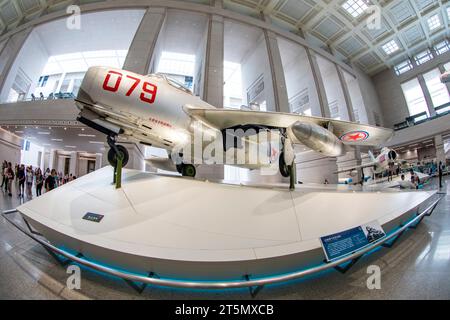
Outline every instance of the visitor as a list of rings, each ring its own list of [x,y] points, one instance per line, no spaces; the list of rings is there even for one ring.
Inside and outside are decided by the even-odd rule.
[[[443,187],[442,183],[443,171],[443,165],[441,160],[439,163],[438,169],[439,183],[439,188],[442,188]]]
[[[19,185],[18,188],[18,196],[20,197],[24,197],[25,182],[26,178],[25,168],[23,164],[18,168],[17,176]]]
[[[28,199],[32,199],[32,188],[34,176],[32,167],[31,165],[28,169],[27,167],[26,178],[26,183],[27,197]]]
[[[42,189],[44,180],[41,169],[39,167],[36,171],[35,176],[35,182],[36,192],[36,196],[40,196],[42,193]]]
[[[9,161],[6,173],[7,179],[6,184],[7,182],[7,191],[9,196],[11,197],[12,195],[12,183],[14,179],[14,170],[12,169],[12,165]]]
[[[57,186],[57,174],[55,169],[52,169],[50,175],[46,178],[45,183],[45,188],[47,192],[52,190],[56,188]]]
[[[34,101],[36,100],[36,98],[33,92],[31,95],[31,100]]]
[[[2,183],[0,189],[2,189],[5,184],[5,190],[7,187],[5,170],[7,169],[8,165],[7,161],[5,159],[2,164],[1,171],[2,169],[1,173],[2,177]]]
[[[326,179],[325,178],[324,184],[327,185],[329,184],[329,181]]]
[[[40,100],[44,100],[45,97],[44,96],[42,92],[40,92]]]

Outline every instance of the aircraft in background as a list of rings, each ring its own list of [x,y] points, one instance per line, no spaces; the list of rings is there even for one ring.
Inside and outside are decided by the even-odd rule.
[[[391,166],[395,165],[398,155],[394,150],[384,147],[379,155],[375,158],[370,150],[368,151],[370,162],[352,167],[340,170],[336,172],[336,174],[343,173],[347,172],[350,176],[355,177],[358,173],[359,169],[363,178],[364,174],[363,170],[366,168],[370,168],[374,174],[378,174],[383,172]]]
[[[275,131],[279,134],[278,170],[283,177],[291,177],[291,186],[295,175],[294,155],[293,144],[302,144],[327,156],[337,157],[344,154],[350,146],[378,146],[390,139],[394,130],[338,120],[284,113],[240,110],[217,108],[203,101],[177,82],[163,75],[153,74],[145,76],[123,70],[105,67],[91,67],[87,72],[80,87],[76,102],[80,112],[77,119],[86,125],[106,134],[109,147],[108,160],[114,167],[117,163],[117,155],[121,155],[125,166],[129,157],[126,148],[116,143],[118,137],[126,137],[127,140],[166,149],[169,154],[169,159],[161,159],[154,164],[165,170],[176,170],[184,176],[195,176],[197,163],[206,159],[200,159],[194,154],[187,159],[182,153],[178,154],[182,161],[175,161],[177,146],[190,144],[194,141],[195,127],[199,124],[203,125],[202,133],[209,136],[223,139],[223,151],[230,149],[241,149],[243,140],[249,141],[248,132],[255,133]],[[235,166],[253,169],[266,165],[261,163],[242,163]],[[239,130],[245,134],[236,134],[231,137],[232,144],[228,143],[229,130]],[[269,147],[270,153],[274,151]]]

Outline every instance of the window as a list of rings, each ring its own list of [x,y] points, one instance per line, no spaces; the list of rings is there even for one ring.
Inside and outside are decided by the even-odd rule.
[[[432,100],[434,108],[450,102],[449,94],[447,88],[445,84],[441,83],[440,78],[441,73],[440,73],[439,69],[435,69],[423,75],[424,79]]]
[[[445,64],[444,63],[444,68],[446,71],[450,71],[450,62],[449,62]]]
[[[411,116],[424,112],[424,111],[428,113],[428,108],[423,93],[422,89],[417,78],[416,78],[402,84],[401,86],[408,106],[409,112]]]
[[[449,44],[448,40],[445,40],[439,43],[434,46],[434,51],[435,49],[436,54],[440,55],[450,50],[450,42]]]
[[[430,50],[428,49],[424,51],[417,54],[414,58],[417,65],[420,65],[424,63],[433,59],[433,56]]]
[[[399,64],[394,67],[394,72],[395,70],[396,75],[400,75],[404,73],[413,69],[413,66],[410,60],[409,59]]]
[[[359,17],[361,15],[368,9],[368,6],[366,2],[362,0],[349,0],[344,3],[343,3],[342,7],[351,15],[355,18]]]
[[[389,41],[389,42],[382,46],[382,48],[387,55],[389,55],[399,50],[400,49],[396,41],[394,40]]]
[[[437,14],[432,16],[427,20],[428,26],[430,31],[433,31],[441,27],[441,23],[439,15],[438,16]]]

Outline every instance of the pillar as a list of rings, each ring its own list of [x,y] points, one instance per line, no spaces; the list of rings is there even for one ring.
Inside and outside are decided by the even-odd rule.
[[[308,59],[311,66],[312,71],[317,91],[320,105],[321,112],[321,116],[328,118],[330,117],[330,113],[328,105],[328,102],[325,89],[320,71],[317,60],[315,54],[313,54],[309,48],[305,48],[307,53]]]
[[[224,49],[224,21],[222,16],[212,15],[209,20],[205,58],[206,62],[205,63],[204,96],[204,100],[216,107],[223,108],[223,84],[224,78],[223,71]]]
[[[50,151],[49,158],[49,162],[48,166],[50,170],[54,169],[58,169],[56,168],[58,161],[58,154],[56,149],[51,149]],[[46,167],[45,170],[47,169]]]
[[[103,156],[102,153],[96,153],[95,166],[95,170],[99,170],[98,169],[102,168],[102,160]]]
[[[339,66],[336,65],[336,67],[341,86],[343,91],[345,102],[347,107],[347,111],[349,116],[349,121],[355,122],[355,117],[353,109],[353,105],[352,103],[350,94],[347,83],[345,80],[345,78],[344,74],[342,70]]]
[[[141,74],[147,74],[149,71],[153,53],[166,16],[166,8],[149,8],[143,17],[130,47],[124,63],[123,69]]]
[[[15,34],[8,39],[6,44],[1,53],[0,58],[0,101],[5,101],[7,97],[9,92],[9,88],[5,88],[6,81],[12,66],[23,45],[31,32],[33,28],[29,28]],[[13,79],[9,81],[13,81]]]
[[[78,152],[74,151],[73,150],[70,154],[69,175],[70,174],[71,174],[78,177],[79,176],[78,171]]]
[[[425,82],[425,80],[422,74],[421,74],[417,76],[417,77],[423,93],[427,106],[430,116],[435,116],[436,114],[431,97],[431,96]]]
[[[271,31],[264,29],[264,34],[266,42],[267,47],[273,87],[275,104],[275,111],[280,112],[290,113],[290,110],[288,97],[287,90],[282,62],[278,44],[276,34]]]
[[[436,159],[438,164],[441,160],[444,164],[446,163],[446,159],[444,146],[444,142],[442,136],[443,135],[437,135],[434,137],[436,152]]]

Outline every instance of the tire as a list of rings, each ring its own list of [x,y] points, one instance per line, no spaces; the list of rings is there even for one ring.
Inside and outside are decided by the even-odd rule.
[[[286,178],[290,176],[290,171],[288,167],[285,162],[284,157],[284,152],[281,152],[279,158],[279,170],[281,175]]]
[[[195,177],[196,173],[196,167],[191,164],[183,164],[182,167],[182,176],[193,177]]]
[[[120,145],[118,145],[116,146],[119,152],[122,156],[122,167],[125,167],[127,164],[129,160],[129,154],[127,150],[124,146]],[[108,152],[108,162],[109,162],[111,166],[116,167],[117,165],[117,156],[115,150],[111,148]]]

